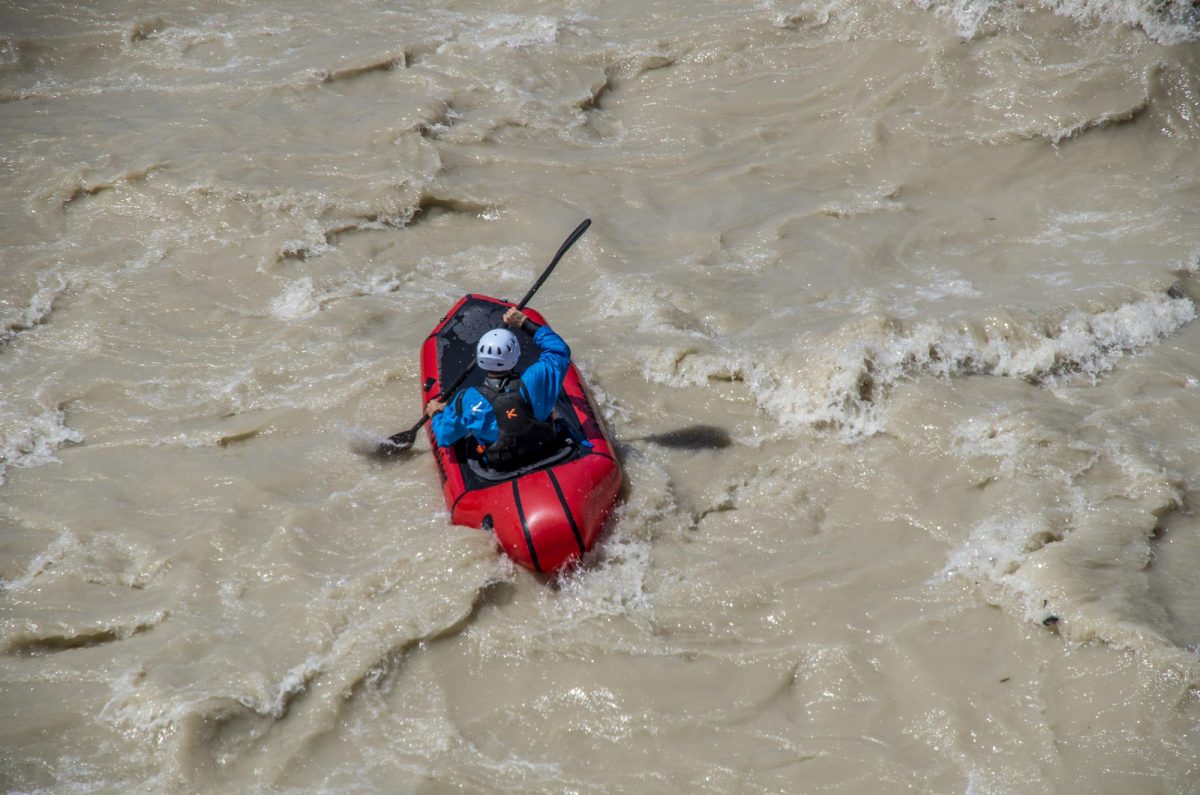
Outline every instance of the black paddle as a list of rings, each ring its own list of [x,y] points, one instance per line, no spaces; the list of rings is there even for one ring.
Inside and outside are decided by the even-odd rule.
[[[550,275],[563,256],[584,233],[591,224],[591,219],[585,219],[568,237],[561,246],[550,263],[516,307],[519,310],[523,309]],[[412,449],[419,429],[429,420],[429,415],[423,414],[419,421],[410,429],[392,435],[386,441],[379,444],[376,453],[381,456],[394,456]],[[448,388],[441,390],[438,400],[446,400],[453,395],[474,369],[476,365],[474,360]]]

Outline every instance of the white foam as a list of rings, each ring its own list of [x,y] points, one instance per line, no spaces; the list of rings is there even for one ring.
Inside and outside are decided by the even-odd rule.
[[[1008,608],[1028,621],[1055,624],[1063,635],[1079,643],[1097,639],[1119,647],[1182,659],[1169,637],[1170,619],[1145,572],[1154,554],[1153,539],[1162,516],[1183,506],[1185,486],[1161,463],[1155,446],[1135,430],[1125,431],[1091,415],[1089,407],[1064,404],[1057,416],[1005,407],[961,423],[954,429],[951,451],[966,460],[991,457],[993,462],[973,460],[970,465],[989,473],[988,482],[999,481],[1000,510],[975,525],[951,554],[935,581],[954,578],[973,583],[990,603]],[[1103,423],[1103,436],[1095,437],[1093,422]]]
[[[842,10],[845,5],[844,0],[824,0],[824,2],[804,2],[790,7],[786,10],[779,10],[771,0],[761,0],[759,7],[772,15],[772,22],[775,27],[787,29],[799,28],[810,29],[819,28],[828,24],[838,11]]]
[[[343,437],[347,440],[352,451],[361,455],[373,455],[381,443],[386,442],[388,437],[375,431],[358,426],[344,426],[340,428]]]
[[[70,575],[94,584],[108,584],[140,589],[148,585],[164,568],[165,562],[155,551],[114,533],[101,533],[81,539],[70,531],[63,531],[40,553],[31,560],[22,577],[7,581],[0,577],[0,588],[7,590],[23,590],[31,587],[39,577]]]
[[[699,314],[699,306],[694,297],[672,289],[649,277],[640,276],[600,276],[595,281],[597,313],[603,318],[627,318],[636,323],[638,331],[666,333],[697,340],[708,340],[715,337],[708,324]]]
[[[600,615],[624,615],[647,612],[651,607],[648,585],[652,547],[649,539],[639,538],[629,528],[637,522],[622,519],[627,512],[623,505],[618,507],[617,512],[600,542],[589,554],[584,567],[566,574],[560,580],[560,599],[557,607],[562,610],[569,623]]]
[[[942,301],[948,298],[954,298],[971,297],[980,295],[980,291],[969,281],[960,277],[957,273],[934,271],[933,280],[928,286],[916,288],[916,294],[924,300],[932,302]]]
[[[203,699],[197,699],[193,702],[178,702],[167,704],[148,698],[140,686],[146,675],[145,669],[140,665],[130,668],[114,679],[110,686],[110,696],[99,712],[100,719],[117,726],[150,734],[167,729],[177,720],[186,716],[192,704],[199,703]]]
[[[1148,37],[1159,43],[1169,45],[1200,40],[1200,11],[1188,0],[1162,0],[1158,2],[1146,2],[1142,0],[1038,0],[1038,5],[1059,15],[1090,24],[1098,23],[1141,28]],[[1008,0],[914,0],[914,5],[951,20],[958,35],[967,40],[992,32],[989,22],[997,16],[1021,10],[1023,3]]]
[[[5,482],[5,473],[8,466],[35,467],[59,461],[54,454],[63,444],[83,442],[82,432],[67,427],[65,413],[60,410],[46,410],[41,414],[33,417],[10,414],[0,403],[0,422],[7,426],[16,426],[11,430],[6,430],[0,438],[0,486]]]
[[[0,589],[9,590],[23,590],[29,587],[35,578],[60,561],[79,545],[79,539],[69,531],[64,531],[58,535],[44,551],[39,554],[30,562],[22,576],[13,580],[6,580],[0,577]]]
[[[320,310],[321,306],[315,294],[312,278],[305,275],[289,284],[282,294],[273,300],[270,305],[271,314],[282,320],[289,321],[306,318],[315,314]]]
[[[1197,316],[1195,306],[1188,298],[1157,295],[1094,314],[1075,309],[1056,321],[1034,317],[997,316],[988,322],[951,326],[931,321],[909,325],[890,317],[864,318],[842,330],[840,345],[836,338],[809,350],[801,340],[792,351],[748,351],[717,342],[715,351],[701,352],[685,346],[646,350],[643,371],[648,380],[679,387],[700,386],[712,378],[744,380],[759,407],[784,424],[834,426],[849,437],[873,434],[881,429],[880,407],[888,389],[900,379],[921,375],[948,376],[982,374],[1048,381],[1078,373],[1093,379],[1112,368],[1122,356],[1170,335]]]
[[[403,285],[404,281],[395,271],[391,272],[369,275],[366,279],[351,283],[351,293],[356,296],[377,295],[383,295],[395,292]]]
[[[257,18],[240,15],[233,17],[223,14],[211,15],[191,26],[170,24],[160,18],[144,20],[126,36],[125,51],[128,56],[148,58],[159,69],[169,69],[191,74],[198,70],[211,74],[231,73],[255,66],[267,66],[272,62],[241,53],[242,41],[257,42],[267,37],[287,35],[293,31],[286,25],[292,20],[277,12],[259,14]]]
[[[282,718],[286,712],[287,706],[294,697],[306,689],[309,682],[329,664],[330,660],[327,656],[310,654],[305,660],[289,669],[275,686],[251,695],[244,694],[236,699],[243,705],[262,715],[269,715],[276,719]]]
[[[962,577],[971,581],[990,581],[1017,595],[1025,608],[1026,618],[1039,619],[1044,612],[1041,608],[1043,600],[1022,579],[1020,571],[1032,553],[1043,547],[1047,540],[1061,538],[1061,532],[1051,527],[1048,517],[1043,514],[991,517],[975,527],[967,541],[950,555],[938,578]]]
[[[957,34],[965,40],[970,40],[990,30],[985,24],[990,11],[1002,4],[996,0],[914,0],[915,5],[940,17],[949,18],[953,25]]]
[[[1149,37],[1160,43],[1167,45],[1200,40],[1200,11],[1191,0],[1163,0],[1159,2],[1145,2],[1138,0],[1041,0],[1042,4],[1059,14],[1083,21],[1096,21],[1142,28]]]
[[[221,702],[235,702],[261,715],[279,719],[285,714],[289,703],[322,669],[327,659],[311,654],[305,661],[293,667],[273,687],[259,672],[248,672],[239,693],[223,694],[207,690],[198,683],[193,686],[165,691],[155,683],[146,681],[146,670],[140,666],[128,669],[110,684],[110,696],[99,712],[100,719],[116,727],[150,738],[162,738],[194,716],[202,716],[223,709]]]
[[[310,219],[303,224],[303,237],[286,240],[281,244],[277,257],[282,258],[294,257],[299,258],[316,257],[336,250],[329,240],[328,230],[316,220]],[[290,207],[293,211],[303,210],[302,206],[296,206],[297,198],[289,192],[282,196],[268,196],[259,202],[264,208],[279,210]],[[329,206],[327,201],[322,197],[309,200],[320,209],[322,205]]]
[[[600,380],[593,371],[589,362],[584,359],[576,359],[572,356],[572,360],[584,381],[588,385],[589,393],[605,423],[610,427],[617,422],[625,422],[631,420],[635,414],[623,404],[618,396],[610,393],[600,386]]]
[[[1108,240],[1115,244],[1139,235],[1153,237],[1155,231],[1163,225],[1161,218],[1141,216],[1122,217],[1120,213],[1079,211],[1051,211],[1041,220],[1038,232],[1029,239],[1036,244],[1069,247],[1098,240]]]
[[[57,271],[40,274],[38,281],[38,288],[31,297],[28,305],[14,317],[0,319],[0,346],[10,341],[18,334],[30,329],[43,322],[52,313],[55,300],[67,290],[68,283],[65,277]]]
[[[521,16],[509,14],[498,14],[487,18],[482,25],[476,24],[465,29],[458,37],[456,41],[472,44],[484,50],[545,46],[556,44],[565,24],[556,18],[544,15]]]
[[[582,566],[561,576],[558,597],[546,602],[551,625],[572,626],[604,616],[647,616],[653,613],[653,591],[651,587],[653,544],[649,532],[665,523],[675,523],[681,527],[687,522],[684,512],[680,511],[671,487],[670,477],[663,467],[649,458],[637,457],[624,462],[629,478],[641,485],[616,507],[598,544],[588,553]]]

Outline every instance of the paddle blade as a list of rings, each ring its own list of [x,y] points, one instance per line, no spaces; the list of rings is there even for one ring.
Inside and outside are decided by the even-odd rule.
[[[410,452],[416,439],[418,429],[414,428],[394,434],[385,441],[379,444],[376,450],[378,456],[388,458],[398,456]]]
[[[694,425],[658,434],[643,437],[642,441],[648,441],[661,446],[679,449],[690,450],[721,449],[728,447],[733,443],[732,437],[725,429],[710,425]]]

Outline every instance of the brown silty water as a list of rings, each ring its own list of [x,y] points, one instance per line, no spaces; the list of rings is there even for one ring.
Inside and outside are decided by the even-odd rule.
[[[1193,793],[1200,788],[1198,669],[1200,417],[1198,72],[1195,22],[1186,3],[755,2],[253,3],[0,3],[0,718],[0,789],[7,791]],[[450,525],[429,455],[387,465],[360,451],[419,417],[416,350],[436,319],[467,290],[518,298],[582,217],[595,222],[534,301],[570,345],[620,446],[629,482],[603,541],[579,570],[546,583],[505,560],[485,533]],[[652,437],[702,423],[729,431],[731,446],[663,447]]]

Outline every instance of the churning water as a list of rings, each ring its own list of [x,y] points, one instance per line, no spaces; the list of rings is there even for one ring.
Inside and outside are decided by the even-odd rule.
[[[23,792],[684,792],[1191,793],[1200,782],[1200,356],[1200,12],[1185,0],[878,0],[589,0],[411,3],[381,1],[4,2],[0,19],[0,788]],[[548,584],[505,561],[485,533],[450,526],[429,456],[381,464],[360,451],[419,417],[416,351],[429,328],[467,290],[518,298],[582,217],[595,222],[533,302],[569,341],[622,449],[629,485],[601,545],[581,569]],[[710,427],[688,444],[659,443],[695,425]]]

